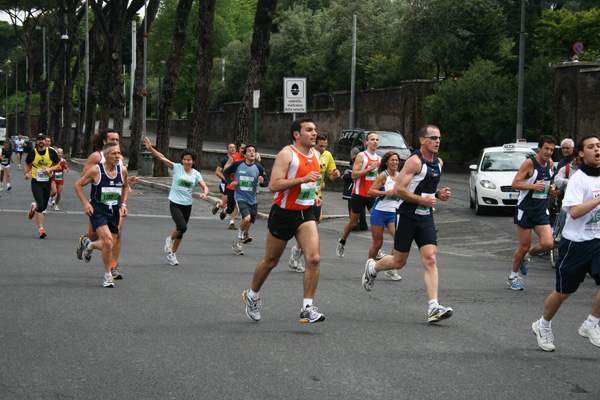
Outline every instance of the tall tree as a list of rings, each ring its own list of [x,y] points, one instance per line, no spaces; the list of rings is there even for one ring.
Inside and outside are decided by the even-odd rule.
[[[215,0],[208,0],[200,2],[198,14],[199,27],[198,44],[198,56],[196,68],[195,100],[191,131],[188,136],[187,147],[195,150],[198,155],[197,165],[201,165],[202,150],[204,133],[207,125],[210,102],[210,92],[211,76],[213,64],[214,42],[214,30]]]
[[[270,55],[270,35],[274,14],[277,4],[277,0],[258,0],[255,17],[253,37],[251,47],[251,58],[248,70],[248,76],[246,82],[245,89],[240,108],[236,116],[233,139],[237,143],[244,141],[249,141],[252,123],[250,119],[252,106],[253,91],[263,89],[268,68],[268,64]]]
[[[30,126],[31,114],[31,102],[33,90],[34,76],[35,66],[39,58],[39,41],[36,40],[35,30],[39,25],[39,20],[43,14],[43,6],[34,2],[26,1],[17,3],[9,2],[1,2],[0,6],[10,6],[4,10],[10,17],[15,35],[25,52],[27,63],[26,73],[24,122],[22,131],[25,135],[29,136],[31,132]]]
[[[173,40],[169,57],[166,64],[166,72],[159,110],[159,114],[157,124],[157,137],[156,148],[168,158],[169,154],[170,125],[177,88],[178,80],[186,37],[186,31],[193,0],[180,0],[177,7],[173,33]],[[155,163],[153,176],[168,176],[167,168],[161,163]]]

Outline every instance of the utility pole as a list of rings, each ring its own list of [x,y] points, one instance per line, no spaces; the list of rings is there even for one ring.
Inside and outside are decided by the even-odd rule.
[[[525,51],[525,25],[526,5],[526,1],[522,0],[521,15],[521,22],[519,48],[519,60],[518,83],[518,93],[517,116],[516,139],[517,142],[523,138],[523,114],[524,92],[524,73]]]

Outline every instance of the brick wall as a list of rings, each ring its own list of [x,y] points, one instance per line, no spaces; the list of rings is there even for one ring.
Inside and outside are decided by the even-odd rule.
[[[600,133],[600,62],[568,62],[555,65],[555,93],[553,134],[559,141],[568,137],[576,141],[586,133]]]

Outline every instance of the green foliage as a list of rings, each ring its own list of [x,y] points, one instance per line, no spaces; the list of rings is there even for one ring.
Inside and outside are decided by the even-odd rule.
[[[584,45],[584,52],[580,54],[579,59],[593,61],[600,51],[600,9],[596,8],[589,11],[583,11],[575,13],[563,10],[559,11],[545,11],[542,16],[536,29],[533,36],[533,46],[542,56],[551,61],[555,61],[570,60],[574,54],[572,49],[575,42],[582,42]]]
[[[482,148],[514,141],[516,121],[516,81],[510,76],[503,75],[500,69],[493,61],[478,59],[457,80],[447,80],[440,85],[437,94],[428,97],[424,104],[429,123],[439,126],[443,135],[443,149],[453,161],[464,162],[471,161]]]
[[[532,62],[525,72],[524,99],[524,107],[523,136],[530,141],[537,141],[540,135],[552,135],[552,127],[554,112],[554,70],[550,64],[544,58],[538,58]]]

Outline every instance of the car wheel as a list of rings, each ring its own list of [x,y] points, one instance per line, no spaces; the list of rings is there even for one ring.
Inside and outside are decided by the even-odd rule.
[[[475,201],[474,199],[475,207],[475,211],[476,215],[482,215],[486,214],[487,210],[487,207],[483,206],[480,205],[477,196],[477,192],[475,192]]]

